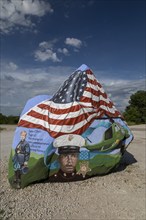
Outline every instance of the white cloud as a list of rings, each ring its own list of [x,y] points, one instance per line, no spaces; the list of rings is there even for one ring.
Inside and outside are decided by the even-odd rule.
[[[68,45],[72,46],[76,48],[80,48],[82,45],[82,41],[78,39],[74,38],[66,38],[65,43],[67,45]]]
[[[38,50],[35,52],[35,56],[36,60],[41,61],[52,60],[50,61],[57,62],[61,62],[61,59],[58,58],[56,53],[54,52],[50,49],[46,49],[45,51]]]
[[[12,62],[2,63],[1,74],[1,109],[2,113],[8,115],[12,114],[15,115],[19,115],[28,99],[33,97],[37,95],[47,94],[48,95],[53,95],[67,78],[69,77],[76,68],[64,66],[49,66],[49,68],[42,68],[24,69],[18,68],[12,71],[11,69],[7,68]],[[116,107],[121,111],[124,111],[132,94],[139,90],[145,90],[145,83],[143,79],[137,80],[122,80],[110,79],[106,77],[106,79],[101,77],[100,81],[105,91],[113,102],[114,102]]]
[[[6,63],[2,61],[1,62],[1,70],[10,71],[12,72],[18,69],[18,65],[16,64],[12,61],[11,61],[7,63]]]
[[[52,9],[50,4],[45,2],[46,1],[34,0],[36,1],[30,0],[23,0],[22,3],[22,7],[20,7],[20,11],[22,8],[23,13],[26,14],[40,16],[40,17],[46,14],[46,12],[48,12],[52,13],[53,11],[53,9]]]
[[[42,50],[45,49],[43,50],[50,48],[48,49],[53,49],[55,44],[59,41],[55,38],[55,39],[48,41],[44,41],[40,43],[39,42],[39,46]]]
[[[47,60],[50,60],[54,62],[61,62],[61,59],[58,58],[57,53],[54,48],[54,46],[57,41],[57,39],[54,39],[54,40],[46,42],[47,41],[44,41],[40,43],[39,44],[39,48],[35,51],[34,55],[36,60],[38,61],[42,61],[43,62]]]
[[[110,98],[114,103],[117,108],[121,111],[123,112],[125,109],[125,107],[129,105],[130,96],[136,92],[136,91],[141,90],[145,90],[145,83],[143,79],[137,80],[127,80],[107,79],[101,79],[100,82],[103,86],[103,87],[107,93],[108,94],[110,94]]]
[[[62,58],[60,58],[59,59],[58,54],[62,55],[61,54],[65,56],[69,55],[69,52],[67,48],[58,48],[57,50],[56,45],[56,43],[59,41],[56,39],[54,39],[50,41],[44,41],[39,43],[39,47],[38,48],[35,52],[34,54],[35,58],[35,60],[43,62],[47,60],[50,60],[54,62],[61,62],[62,60]]]
[[[44,49],[49,47],[48,42],[44,41],[40,43],[39,42],[39,47],[44,48]]]
[[[44,41],[40,42],[38,48],[34,53],[35,60],[38,61],[44,62],[45,61],[50,60],[54,62],[62,62],[62,55],[67,56],[71,55],[69,49],[65,47],[61,48],[57,48],[57,46],[58,42],[60,46],[61,42],[57,39],[55,37],[55,39],[48,41]],[[63,44],[65,43],[68,47],[68,45],[73,47],[73,49],[75,52],[79,52],[79,50],[82,45],[82,44],[81,40],[73,38],[66,38],[65,42]],[[61,55],[61,59],[60,57]]]
[[[6,67],[9,63],[3,63],[1,71],[1,106],[0,108],[2,113],[8,115],[12,114],[13,115],[19,115],[24,107],[24,106],[29,98],[32,98],[37,95],[47,94],[48,95],[53,95],[70,74],[72,73],[74,69],[70,67],[66,67],[58,66],[57,67],[49,66],[49,68],[22,69],[20,68],[12,72],[12,71],[7,69]]]
[[[64,49],[59,48],[58,51],[58,52],[63,54],[67,56],[68,54],[69,56],[69,52],[67,48],[62,48]]]
[[[1,0],[0,3],[0,7],[1,11],[0,16],[0,30],[1,32],[6,34],[10,33],[13,29],[19,26],[24,27],[31,28],[35,26],[35,22],[34,24],[31,19],[33,15],[34,16],[41,17],[45,15],[47,13],[51,13],[54,11],[53,10],[50,4],[47,2],[43,0]]]
[[[11,62],[10,61],[8,67],[13,71],[15,71],[18,67],[15,63]]]

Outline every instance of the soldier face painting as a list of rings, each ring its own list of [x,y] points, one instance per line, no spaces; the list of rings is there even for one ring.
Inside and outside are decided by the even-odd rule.
[[[22,141],[24,141],[26,138],[27,133],[24,131],[22,131],[20,136]]]
[[[58,158],[60,165],[61,170],[66,173],[71,173],[75,171],[73,170],[75,170],[78,159],[78,153],[70,153],[66,154],[62,154],[58,156],[60,157]]]

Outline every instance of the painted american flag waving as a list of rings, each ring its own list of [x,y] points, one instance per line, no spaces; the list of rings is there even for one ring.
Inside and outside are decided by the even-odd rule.
[[[117,110],[111,100],[108,98],[101,85],[96,79],[94,75],[90,69],[85,65],[83,65],[75,71],[63,84],[50,100],[46,100],[42,102],[31,108],[28,112],[21,116],[18,125],[19,126],[30,128],[39,128],[48,132],[51,136],[55,138],[61,135],[70,133],[75,134],[82,134],[90,125],[94,120],[105,116],[114,118],[115,117],[122,117],[121,113]]]

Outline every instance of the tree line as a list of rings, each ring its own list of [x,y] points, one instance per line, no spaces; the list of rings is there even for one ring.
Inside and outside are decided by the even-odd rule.
[[[146,122],[146,91],[140,90],[130,96],[129,105],[128,105],[123,113],[124,119],[128,124],[145,124]],[[0,124],[17,124],[19,119],[19,116],[6,116],[1,113],[0,114]]]
[[[0,124],[17,124],[19,119],[19,116],[6,116],[1,113],[0,114]]]
[[[146,123],[146,91],[140,90],[130,96],[129,104],[126,108],[123,114],[125,121],[127,121],[127,123],[144,124]]]

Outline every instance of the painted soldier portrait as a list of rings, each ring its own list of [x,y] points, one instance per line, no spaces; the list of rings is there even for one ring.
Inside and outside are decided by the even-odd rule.
[[[73,134],[68,134],[70,135],[63,135],[55,139],[53,146],[57,148],[59,156],[58,157],[58,161],[60,165],[60,170],[59,168],[58,172],[51,176],[49,178],[50,181],[59,181],[63,182],[70,181],[82,180],[83,178],[83,176],[78,174],[76,168],[79,158],[80,148],[85,145],[85,140],[82,136]]]
[[[26,140],[27,132],[25,131],[21,131],[20,136],[21,140],[20,141],[16,147],[15,150],[15,154],[12,160],[13,162],[13,168],[15,173],[14,178],[14,183],[16,187],[17,188],[21,188],[21,176],[22,174],[26,174],[28,171],[28,162],[30,155],[30,148],[29,144]]]

